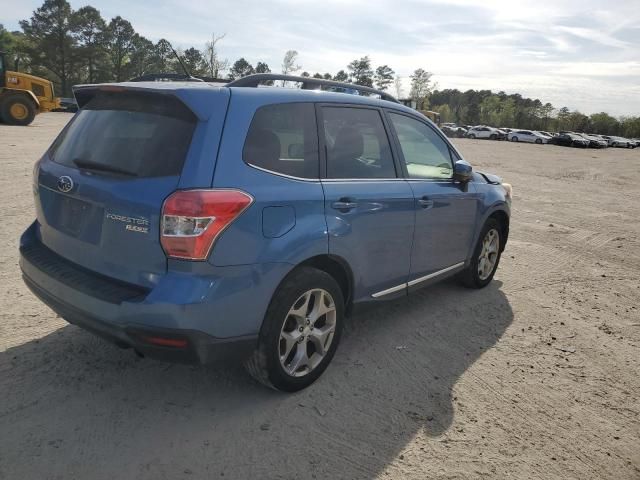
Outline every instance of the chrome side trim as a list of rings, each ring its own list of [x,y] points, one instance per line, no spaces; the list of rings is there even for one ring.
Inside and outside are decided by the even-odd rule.
[[[294,180],[307,182],[312,183],[319,183],[321,179],[317,178],[306,178],[293,176],[281,173],[264,168],[257,166],[247,162],[243,162],[248,166],[257,170],[277,176]]]
[[[404,284],[398,285],[382,291],[375,293],[371,295],[373,298],[377,298],[382,296],[396,292],[406,288],[407,284],[405,282]]]
[[[428,275],[409,281],[407,285],[410,287],[420,283],[436,277],[453,270],[462,266],[464,266],[464,262],[460,262],[456,264],[438,271],[432,273]]]
[[[394,178],[334,178],[323,178],[321,181],[325,183],[338,183],[342,182],[346,183],[365,182],[394,182],[405,181],[409,179],[402,177],[396,177]]]

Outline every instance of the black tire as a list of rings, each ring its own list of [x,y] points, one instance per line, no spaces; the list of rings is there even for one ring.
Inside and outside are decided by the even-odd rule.
[[[306,388],[318,379],[330,363],[339,343],[344,323],[345,315],[344,297],[340,287],[333,277],[323,271],[308,267],[300,267],[289,274],[277,289],[271,301],[264,319],[260,334],[257,348],[246,362],[245,367],[249,374],[258,381],[266,386],[285,392],[293,392]],[[302,295],[312,289],[323,289],[331,295],[336,309],[336,323],[332,341],[324,357],[315,368],[303,376],[295,377],[286,372],[280,361],[280,334],[290,310]]]
[[[0,104],[0,116],[4,123],[11,125],[26,126],[33,122],[36,114],[36,107],[32,101],[24,95],[10,95],[2,100]],[[16,109],[25,113],[19,117],[13,114]]]
[[[518,142],[519,140],[517,136],[512,136],[511,141],[514,142]]]
[[[473,139],[474,139],[476,138],[475,134],[470,134],[469,133],[468,138]]]
[[[542,139],[539,139],[539,138],[535,140],[535,143],[538,144],[542,144]]]
[[[491,140],[495,140],[497,139],[497,135],[495,134],[491,134],[490,137]]]
[[[478,240],[468,267],[459,274],[459,279],[465,287],[478,289],[487,286],[492,280],[498,267],[504,243],[502,227],[498,221],[493,218],[489,218],[481,230]],[[491,272],[485,279],[480,278],[478,270],[479,259],[485,237],[490,230],[495,230],[498,235],[499,246],[495,263]]]

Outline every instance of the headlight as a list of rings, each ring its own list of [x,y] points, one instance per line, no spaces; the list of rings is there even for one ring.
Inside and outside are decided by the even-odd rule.
[[[513,188],[511,184],[506,183],[502,183],[501,185],[503,188],[505,192],[506,199],[509,201],[511,201],[513,196]]]

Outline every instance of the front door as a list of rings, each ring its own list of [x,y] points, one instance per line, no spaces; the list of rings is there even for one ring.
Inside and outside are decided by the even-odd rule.
[[[456,159],[455,154],[441,135],[430,126],[416,118],[399,113],[388,111],[388,116],[395,132],[402,158],[404,168],[415,197],[415,207],[416,221],[411,258],[409,286],[415,285],[453,273],[462,269],[469,255],[475,227],[478,204],[478,197],[472,184],[461,184],[453,181],[453,163]]]
[[[381,110],[355,106],[323,106],[319,108],[321,141],[326,160],[322,183],[325,195],[325,209],[329,238],[329,252],[344,259],[350,264],[354,277],[354,301],[360,301],[375,298],[389,298],[406,292],[406,284],[410,269],[411,242],[413,237],[415,210],[412,190],[407,181],[401,177],[399,164],[394,161]]]

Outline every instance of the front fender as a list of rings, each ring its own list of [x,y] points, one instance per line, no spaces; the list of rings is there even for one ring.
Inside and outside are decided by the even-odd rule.
[[[504,231],[505,240],[502,246],[503,250],[508,238],[510,214],[511,214],[511,207],[502,188],[498,185],[485,184],[481,183],[476,186],[483,199],[480,204],[473,238],[467,258],[467,263],[472,256],[476,246],[480,234],[486,222],[489,218],[497,213],[506,217],[507,221]]]
[[[502,243],[502,251],[505,248],[508,238],[510,218],[510,205],[505,201],[498,201],[491,205],[480,215],[474,238],[473,247],[474,249],[482,229],[489,218],[499,212],[501,212],[506,217],[507,221],[506,225],[504,225],[504,240]],[[472,255],[473,249],[471,253]]]

